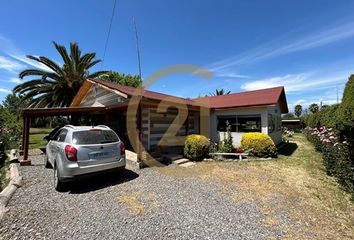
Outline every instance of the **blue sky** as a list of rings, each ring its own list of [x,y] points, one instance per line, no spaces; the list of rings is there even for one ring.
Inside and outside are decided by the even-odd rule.
[[[337,90],[340,99],[349,74],[354,73],[354,17],[352,13],[354,1],[329,1],[325,0],[297,1],[230,1],[203,1],[199,0],[189,1],[155,1],[117,0],[117,4],[106,54],[103,64],[91,70],[109,69],[125,73],[138,74],[135,43],[132,19],[135,18],[139,34],[143,79],[149,77],[152,73],[170,65],[181,64],[191,64],[208,69],[213,72],[213,78],[206,80],[192,74],[178,74],[160,79],[148,89],[185,97],[195,97],[213,92],[217,87],[236,92],[285,85],[290,111],[297,102],[305,107],[314,102],[328,104],[337,103]],[[18,1],[2,1],[0,13],[0,101],[8,94],[15,85],[21,82],[17,77],[19,71],[31,67],[44,68],[24,58],[27,54],[48,56],[61,63],[53,47],[52,41],[67,45],[72,41],[77,41],[84,52],[96,52],[98,57],[102,59],[107,32],[114,1],[83,0],[73,1],[64,0],[54,1],[37,0],[33,1],[20,0]]]

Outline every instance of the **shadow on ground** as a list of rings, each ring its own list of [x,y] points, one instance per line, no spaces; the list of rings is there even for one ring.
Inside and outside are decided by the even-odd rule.
[[[80,179],[78,179],[70,184],[68,187],[69,193],[74,194],[80,194],[84,193],[98,190],[103,188],[120,184],[131,181],[135,179],[140,176],[138,174],[132,171],[126,169],[124,170],[118,171],[114,171],[103,173]]]
[[[289,143],[284,146],[284,147],[279,150],[279,155],[290,156],[295,152],[298,147],[296,143]]]

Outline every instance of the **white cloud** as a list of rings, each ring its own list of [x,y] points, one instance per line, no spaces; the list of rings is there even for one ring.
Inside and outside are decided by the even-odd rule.
[[[52,71],[51,69],[47,67],[43,64],[37,62],[27,58],[23,51],[19,49],[14,45],[12,41],[0,35],[0,50],[8,56],[12,58],[11,61],[15,61],[22,66],[24,66],[20,68],[25,68],[24,64],[43,70],[48,71]],[[20,69],[15,69],[18,70]]]
[[[278,40],[272,41],[253,49],[241,54],[210,64],[208,68],[212,71],[216,72],[226,68],[242,64],[251,63],[295,52],[300,51],[316,48],[354,36],[354,22],[346,22],[348,23],[337,24],[327,27],[324,30],[315,32],[301,38],[296,39],[296,37],[286,37],[296,40],[285,42],[282,39],[286,38],[284,37],[278,38]]]
[[[347,79],[350,73],[351,72],[345,71],[340,72],[330,73],[323,72],[320,74],[313,72],[302,73],[294,74],[288,74],[283,76],[279,76],[257,80],[246,83],[241,85],[241,89],[249,91],[252,90],[275,87],[280,86],[284,86],[287,93],[299,92],[308,91],[312,91],[319,88],[328,88],[334,85],[344,83]]]
[[[217,71],[213,74],[215,74],[215,77],[220,77],[231,78],[248,79],[251,77],[247,75],[238,74],[230,71],[231,72],[221,71]]]
[[[12,78],[8,81],[13,83],[20,84],[24,82],[24,81],[18,78]]]
[[[27,58],[26,56],[19,53],[8,53],[8,55],[17,60],[21,62],[36,68],[46,71],[52,71],[52,70],[43,64],[32,60]]]
[[[3,56],[0,56],[0,69],[7,70],[5,71],[15,72],[21,69],[25,68],[25,66],[20,63],[19,62]]]
[[[298,100],[293,104],[296,105],[301,105],[307,102],[306,101],[305,99],[300,99]]]
[[[13,92],[12,91],[7,89],[1,88],[0,87],[0,92],[9,94]]]

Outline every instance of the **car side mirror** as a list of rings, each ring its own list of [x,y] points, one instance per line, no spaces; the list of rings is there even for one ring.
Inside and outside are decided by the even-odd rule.
[[[42,139],[45,140],[49,142],[51,139],[49,135],[46,136]]]

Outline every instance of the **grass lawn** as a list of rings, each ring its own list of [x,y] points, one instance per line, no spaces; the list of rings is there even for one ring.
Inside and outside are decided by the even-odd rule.
[[[29,144],[29,148],[32,149],[41,148],[46,146],[47,142],[46,140],[43,140],[44,137],[48,135],[51,131],[53,129],[41,128],[32,128],[30,129]]]
[[[255,203],[266,218],[261,222],[265,226],[285,233],[285,239],[354,239],[354,204],[351,200],[349,195],[343,191],[333,178],[326,175],[323,165],[321,155],[315,151],[313,147],[302,134],[296,134],[289,145],[282,151],[277,160],[244,162],[201,162],[193,168],[187,169],[179,167],[157,168],[164,174],[183,177],[197,178],[207,181],[220,182],[220,194],[238,204],[243,204]]]

